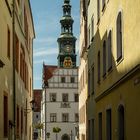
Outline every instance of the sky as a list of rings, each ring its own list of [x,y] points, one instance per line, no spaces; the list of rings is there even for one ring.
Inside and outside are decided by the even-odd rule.
[[[61,33],[60,19],[62,16],[63,15],[62,6],[64,2],[64,0],[30,0],[31,4],[32,11],[34,23],[35,33],[36,36],[33,43],[33,69],[34,89],[41,89],[42,87],[42,74],[43,62],[47,65],[57,65],[57,61],[58,49],[57,39]],[[78,0],[71,0],[72,10],[72,16],[74,20],[73,31],[74,35],[77,39],[76,45],[77,56],[79,53],[78,51],[79,39],[79,35],[80,25],[79,16],[80,12],[79,7],[80,1]],[[78,55],[77,57],[78,63],[77,63],[78,65],[79,61]]]

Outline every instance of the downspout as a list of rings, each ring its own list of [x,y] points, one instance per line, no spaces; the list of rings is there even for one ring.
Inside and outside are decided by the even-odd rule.
[[[46,140],[47,128],[47,109],[46,111],[47,107],[46,102],[47,104],[46,95],[46,84],[45,86],[45,140]]]
[[[13,33],[13,39],[12,37],[13,41],[12,44],[13,42],[12,46],[13,44],[13,125],[14,123],[13,132],[14,130],[13,134],[15,134],[13,136],[14,140],[16,140],[16,80],[14,79],[16,79],[15,64],[15,58],[16,60],[15,55],[15,0],[13,0],[13,7],[12,16],[13,14],[12,18],[13,16],[12,21],[12,25],[13,31],[12,29]]]

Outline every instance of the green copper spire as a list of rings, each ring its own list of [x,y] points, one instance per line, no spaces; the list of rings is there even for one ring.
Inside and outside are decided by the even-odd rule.
[[[69,4],[70,2],[70,0],[64,0],[64,3]]]
[[[61,19],[60,18],[61,28],[61,32],[60,36],[57,41],[58,41],[59,48],[58,61],[58,66],[64,68],[72,68],[76,67],[76,62],[75,45],[76,39],[73,35],[73,23],[74,21],[72,17],[71,16],[71,9],[70,0],[64,0],[64,3],[62,7],[63,9],[63,15]]]

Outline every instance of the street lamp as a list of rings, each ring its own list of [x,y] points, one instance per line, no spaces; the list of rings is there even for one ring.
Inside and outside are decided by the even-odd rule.
[[[35,105],[35,100],[31,100],[30,103],[31,108],[29,110],[26,105],[26,109],[24,109],[24,113],[27,114],[31,112],[32,111],[34,111]]]

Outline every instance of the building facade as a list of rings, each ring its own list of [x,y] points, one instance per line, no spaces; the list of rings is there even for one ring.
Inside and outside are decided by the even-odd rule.
[[[33,93],[35,104],[33,112],[33,127],[34,125],[33,132],[33,140],[38,140],[41,136],[41,131],[42,130],[38,129],[41,123],[41,106],[42,94],[42,90],[40,89],[34,89],[34,93]]]
[[[88,61],[91,61],[93,59],[94,74],[93,75],[94,80],[91,80],[94,91],[95,106],[94,104],[90,105],[94,108],[92,110],[95,114],[95,121],[94,125],[95,129],[91,130],[95,137],[92,139],[106,140],[124,140],[139,139],[140,137],[138,130],[140,126],[140,111],[138,107],[140,103],[139,101],[140,95],[139,96],[140,88],[140,54],[139,41],[140,33],[138,32],[140,23],[140,14],[139,16],[140,9],[138,5],[140,0],[136,0],[133,4],[133,1],[119,0],[113,0],[115,1],[107,0],[89,0],[88,3],[88,36],[89,40],[90,48],[88,52]]]
[[[78,138],[78,130],[79,114],[78,107],[79,103],[78,84],[78,68],[76,65],[76,47],[75,45],[76,39],[73,34],[73,24],[74,20],[71,16],[71,9],[70,0],[64,0],[63,7],[62,5],[63,11],[63,15],[60,21],[61,27],[61,33],[57,41],[58,41],[59,52],[58,55],[58,66],[43,65],[43,87],[42,106],[41,119],[43,124],[42,137],[45,140],[48,138],[52,139],[73,140]]]
[[[44,65],[44,69],[46,77],[45,79],[48,80],[48,87],[47,87],[43,90],[42,107],[42,123],[44,124],[44,128],[42,133],[43,135],[43,139],[45,139],[45,133],[50,133],[50,139],[56,139],[56,135],[53,131],[54,127],[59,127],[61,130],[59,134],[58,135],[58,139],[66,139],[70,140],[71,139],[75,139],[76,136],[79,117],[78,108],[78,70],[77,68],[69,69],[58,68],[57,66],[50,66]],[[45,126],[45,120],[46,122],[46,129]]]
[[[33,54],[32,53],[32,41],[35,36],[34,34],[34,30],[31,9],[29,1],[9,0],[0,1],[0,111],[1,109],[0,116],[1,117],[0,124],[0,139],[7,140],[16,140],[14,139],[31,140],[32,138],[32,116],[30,104],[30,101],[32,101],[32,70],[33,66],[32,59]]]
[[[87,108],[87,103],[88,91],[87,87],[88,83],[87,79],[88,77],[87,71],[88,73],[87,54],[87,47],[88,49],[87,40],[87,1],[85,0],[80,0],[80,42],[79,40],[80,44],[79,46],[80,58],[79,75],[79,139],[82,140],[86,140],[87,136],[87,114],[86,116]]]

